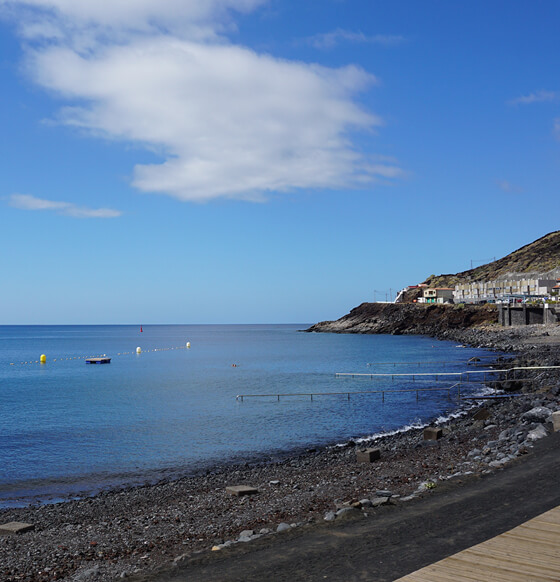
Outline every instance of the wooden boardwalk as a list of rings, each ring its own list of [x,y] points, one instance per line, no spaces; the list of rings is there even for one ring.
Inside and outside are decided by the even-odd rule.
[[[400,578],[396,582],[560,582],[560,506],[559,506],[509,531]]]

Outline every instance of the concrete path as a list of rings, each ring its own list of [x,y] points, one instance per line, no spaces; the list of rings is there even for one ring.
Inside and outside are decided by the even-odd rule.
[[[425,498],[393,506],[383,506],[373,511],[370,517],[315,525],[265,537],[250,543],[238,544],[222,551],[205,553],[169,570],[133,579],[145,582],[254,582],[345,581],[389,582],[507,531],[555,507],[560,505],[560,432],[538,442],[531,453],[496,473],[479,478],[466,479],[463,483],[447,483],[426,494]]]

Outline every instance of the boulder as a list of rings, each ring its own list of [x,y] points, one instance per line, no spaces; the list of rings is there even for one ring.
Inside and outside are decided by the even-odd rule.
[[[548,424],[549,424],[552,432],[556,432],[560,431],[560,411],[555,411],[557,412],[554,412],[546,419]]]
[[[523,419],[529,422],[544,422],[550,416],[552,411],[549,408],[541,406],[537,406],[526,412],[522,416]]]
[[[356,515],[360,514],[359,510],[353,507],[343,507],[345,508],[339,509],[336,513],[336,518],[347,517],[355,516]]]
[[[258,489],[250,486],[242,485],[236,486],[230,486],[226,487],[226,492],[230,494],[235,496],[252,495],[258,493]]]
[[[443,432],[441,428],[433,427],[427,427],[424,429],[423,436],[424,440],[438,440],[443,436]]]
[[[10,522],[5,524],[0,525],[0,535],[16,535],[28,532],[34,530],[34,525],[32,524],[20,522]]]
[[[374,494],[378,497],[390,497],[394,494],[391,491],[387,490],[379,490]]]
[[[528,433],[527,438],[528,441],[535,441],[547,436],[547,432],[545,427],[541,424],[542,425],[539,425]]]
[[[358,450],[356,453],[356,458],[357,462],[370,463],[379,459],[381,455],[380,449],[376,448],[365,448],[367,449]]]
[[[485,408],[480,408],[472,417],[474,421],[485,420],[487,420],[490,416],[490,412]]]

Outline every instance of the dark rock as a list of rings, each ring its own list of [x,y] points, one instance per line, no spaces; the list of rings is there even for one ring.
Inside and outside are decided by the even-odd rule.
[[[523,414],[522,417],[524,420],[528,420],[530,422],[535,422],[540,423],[545,421],[550,416],[552,412],[549,408],[541,406],[536,406]]]

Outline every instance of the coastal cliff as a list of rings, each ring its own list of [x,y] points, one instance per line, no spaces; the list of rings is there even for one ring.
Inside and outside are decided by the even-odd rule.
[[[484,343],[485,338],[480,335],[481,329],[490,324],[498,324],[498,310],[494,304],[479,305],[459,304],[454,305],[442,304],[424,304],[416,302],[422,294],[422,287],[417,286],[406,291],[398,303],[363,303],[336,321],[325,321],[317,323],[305,331],[312,332],[354,333],[371,334],[416,334],[427,335],[441,339],[451,339],[473,343]],[[554,231],[519,249],[502,258],[467,271],[439,276],[431,275],[423,283],[430,287],[452,287],[459,283],[494,280],[506,277],[534,276],[541,278],[554,278],[560,276],[560,231]]]
[[[498,323],[498,312],[495,305],[406,304],[380,303],[363,303],[336,321],[325,321],[315,324],[305,331],[312,332],[354,333],[371,334],[419,334],[437,337],[445,336],[451,330],[463,330],[487,324]]]

